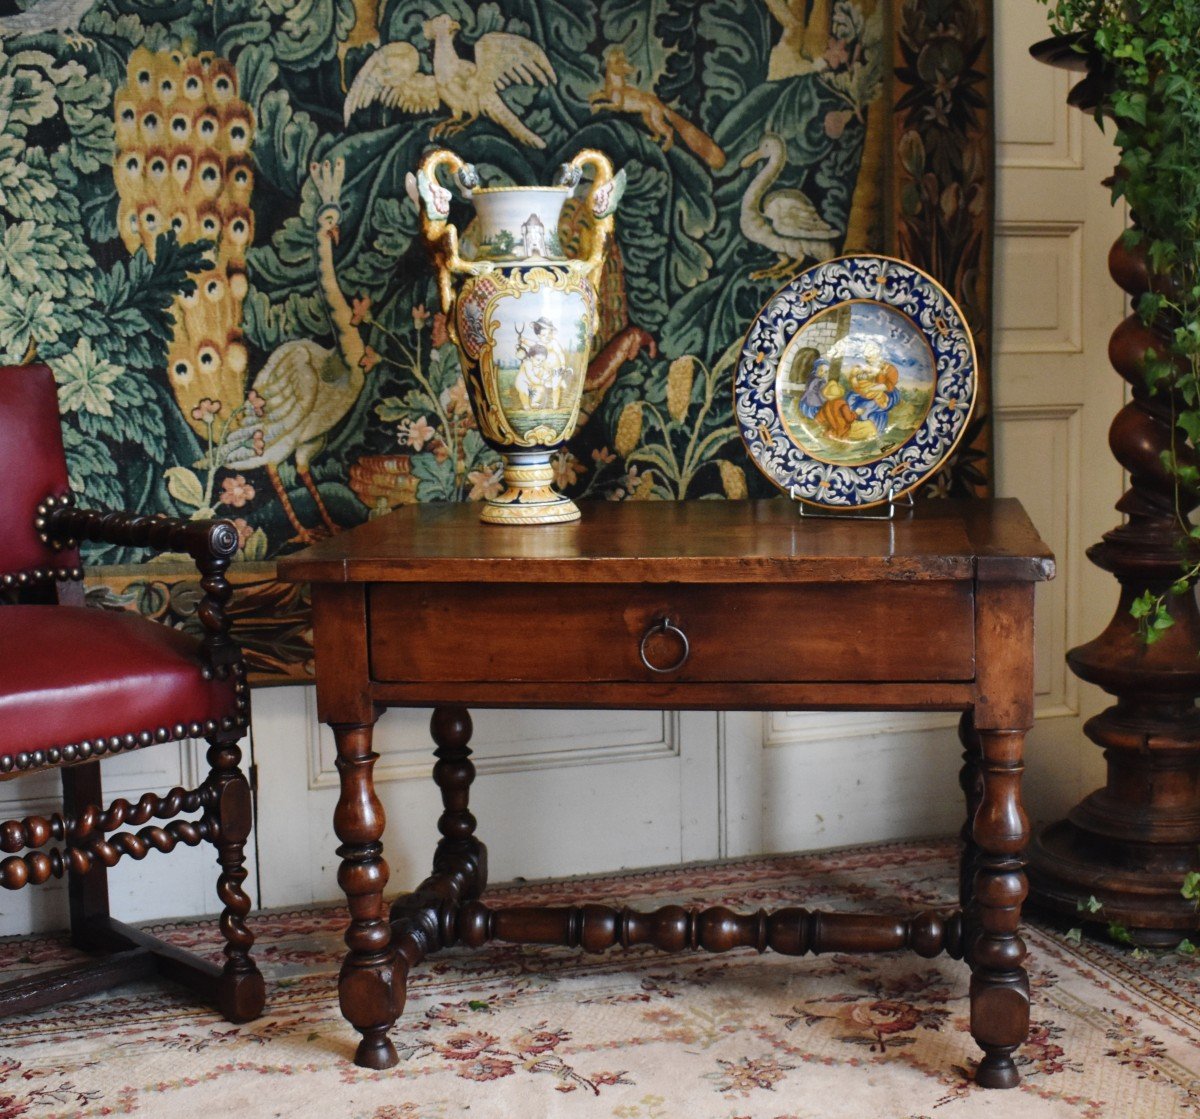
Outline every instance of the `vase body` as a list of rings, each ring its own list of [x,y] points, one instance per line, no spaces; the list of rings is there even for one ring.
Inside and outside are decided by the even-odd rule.
[[[596,285],[614,208],[624,181],[598,152],[583,152],[561,170],[561,186],[480,188],[473,168],[445,150],[429,153],[408,188],[422,210],[422,234],[439,277],[439,288],[450,334],[458,349],[469,397],[481,436],[503,457],[503,491],[485,500],[480,519],[487,523],[537,525],[566,523],[580,518],[578,506],[554,488],[553,456],[571,436],[576,425],[597,318]],[[586,258],[564,257],[557,228],[562,209],[586,165],[595,169],[590,195],[594,224]],[[476,212],[460,243],[449,222],[449,194],[435,177],[440,166],[449,165]]]
[[[578,519],[579,511],[572,501],[554,491],[552,454],[568,440],[576,425],[594,330],[597,297],[588,278],[556,265],[512,265],[464,280],[456,300],[455,331],[470,399],[482,437],[504,457],[506,491],[486,503],[481,518],[491,523],[558,523]]]

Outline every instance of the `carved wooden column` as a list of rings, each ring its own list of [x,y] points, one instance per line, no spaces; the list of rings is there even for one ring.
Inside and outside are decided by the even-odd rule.
[[[1186,539],[1180,528],[1179,513],[1189,514],[1197,502],[1188,494],[1177,512],[1174,479],[1161,462],[1176,438],[1170,394],[1147,392],[1140,365],[1147,349],[1162,348],[1160,337],[1134,314],[1116,328],[1110,344],[1110,361],[1132,388],[1132,399],[1116,416],[1109,431],[1111,451],[1129,474],[1131,485],[1116,506],[1127,519],[1087,552],[1091,561],[1118,578],[1121,593],[1111,623],[1097,638],[1067,653],[1072,672],[1116,697],[1117,703],[1086,723],[1085,734],[1105,751],[1108,782],[1037,837],[1030,856],[1031,902],[1079,921],[1078,904],[1093,895],[1103,906],[1097,918],[1124,924],[1141,944],[1172,945],[1198,924],[1195,909],[1179,892],[1185,873],[1200,868],[1200,715],[1195,704],[1200,692],[1200,618],[1194,594],[1166,597],[1175,623],[1153,646],[1143,643],[1129,607],[1145,590],[1162,595],[1181,575]],[[1073,38],[1058,38],[1034,45],[1033,56],[1051,64],[1087,72],[1068,99],[1077,108],[1093,110],[1106,99],[1105,76],[1073,47]],[[1143,260],[1117,241],[1108,261],[1113,279],[1135,300],[1151,286]]]

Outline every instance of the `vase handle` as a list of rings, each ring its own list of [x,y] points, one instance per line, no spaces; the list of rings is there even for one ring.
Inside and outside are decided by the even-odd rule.
[[[580,181],[583,169],[590,166],[593,171],[593,179],[587,198],[594,221],[590,246],[586,256],[582,258],[586,266],[586,274],[593,287],[598,288],[603,267],[606,244],[612,233],[614,223],[613,216],[625,188],[626,176],[624,169],[614,174],[611,162],[606,155],[596,149],[583,149],[568,163],[563,165],[560,181],[567,185],[574,185]]]
[[[421,220],[421,236],[436,270],[442,310],[449,318],[455,299],[451,275],[469,273],[473,270],[459,255],[457,230],[449,221],[451,194],[437,179],[438,169],[444,165],[449,167],[460,187],[468,195],[480,183],[475,168],[447,149],[434,149],[423,157],[415,175],[411,173],[406,177],[406,189],[417,206]]]

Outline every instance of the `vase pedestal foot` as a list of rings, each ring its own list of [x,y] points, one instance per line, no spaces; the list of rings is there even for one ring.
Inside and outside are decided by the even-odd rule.
[[[574,502],[554,489],[554,476],[549,454],[537,457],[506,455],[504,471],[505,490],[499,495],[485,502],[480,517],[483,523],[507,525],[560,524],[568,523],[581,519],[581,512]]]

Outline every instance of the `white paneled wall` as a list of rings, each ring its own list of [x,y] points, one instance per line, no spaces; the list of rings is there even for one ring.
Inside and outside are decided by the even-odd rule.
[[[1107,251],[1123,229],[1124,211],[1111,207],[1108,190],[1100,184],[1116,164],[1111,142],[1088,116],[1065,105],[1073,76],[1035,62],[1028,56],[1027,45],[1046,36],[1045,7],[1033,0],[997,3],[998,181],[995,330],[997,430],[997,489],[1020,498],[1058,557],[1059,578],[1038,590],[1038,723],[1028,743],[1027,804],[1034,819],[1055,819],[1103,779],[1101,752],[1082,736],[1082,722],[1107,705],[1103,693],[1074,679],[1062,659],[1066,649],[1098,634],[1117,604],[1115,580],[1086,561],[1084,550],[1120,520],[1113,508],[1123,489],[1122,472],[1108,451],[1107,428],[1123,402],[1123,383],[1106,360],[1108,336],[1126,312],[1123,294],[1107,277]]]
[[[956,830],[961,820],[955,718],[942,715],[873,716],[774,714],[480,712],[476,717],[477,780],[472,805],[490,849],[493,880],[585,872],[762,851],[818,847]],[[1038,590],[1037,726],[1030,740],[1027,798],[1034,817],[1056,816],[1101,779],[1099,752],[1082,739],[1081,721],[1104,705],[1101,696],[1077,683],[1064,667],[1064,649],[1099,632],[1116,600],[1111,580],[1083,560],[1083,548],[1114,523],[1122,476],[1107,451],[1106,426],[1121,403],[1121,385],[1105,359],[1107,335],[1123,313],[1122,297],[1106,277],[1105,256],[1122,223],[1099,183],[1114,163],[1111,148],[1092,123],[1066,106],[1067,76],[1030,61],[1026,47],[1045,34],[1045,8],[1035,0],[997,0],[998,220],[994,370],[998,491],[1021,499],[1059,558],[1059,578]],[[330,823],[337,794],[331,737],[317,724],[311,689],[285,688],[255,693],[254,741],[260,778],[258,838],[262,904],[281,905],[337,897],[335,840]],[[436,835],[439,796],[431,781],[426,712],[389,711],[377,730],[379,793],[390,820],[386,847],[395,889],[424,877]],[[129,919],[214,911],[215,870],[209,848],[117,868],[113,891],[118,912]],[[193,781],[201,760],[193,747],[150,750],[108,763],[110,792]],[[0,898],[0,933],[61,922],[63,892],[43,889]],[[41,800],[14,802],[15,784],[0,786],[0,808],[7,816],[38,808]]]

